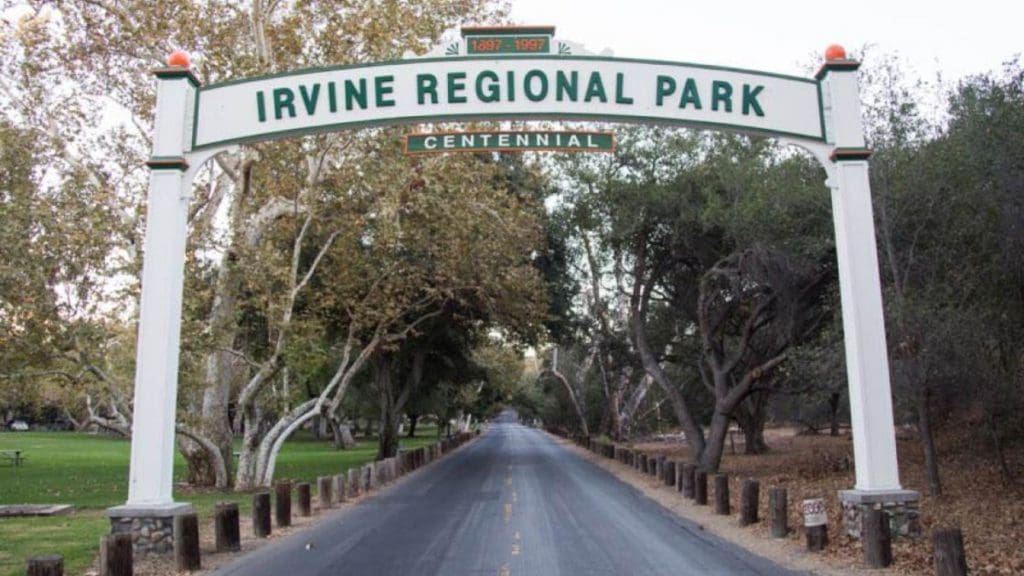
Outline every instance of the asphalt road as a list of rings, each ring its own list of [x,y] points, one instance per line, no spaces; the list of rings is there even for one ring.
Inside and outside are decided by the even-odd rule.
[[[334,513],[315,527],[266,546],[219,570],[217,574],[254,576],[347,575],[527,576],[666,575],[681,576],[796,575],[700,530],[694,523],[677,517],[604,470],[576,456],[539,431],[511,423],[495,423],[483,437],[348,510]]]

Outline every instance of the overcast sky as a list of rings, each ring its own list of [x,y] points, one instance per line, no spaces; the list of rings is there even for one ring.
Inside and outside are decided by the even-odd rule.
[[[946,80],[1000,68],[1003,62],[1024,51],[1024,0],[975,0],[968,2],[905,0],[859,0],[855,2],[830,2],[819,0],[701,0],[511,0],[513,20],[521,24],[556,25],[556,37],[581,43],[594,53],[610,47],[616,56],[658,59],[720,65],[802,75],[807,75],[801,67],[832,43],[838,43],[850,50],[869,44],[884,52],[896,52],[903,56],[919,76],[931,79],[938,70]]]

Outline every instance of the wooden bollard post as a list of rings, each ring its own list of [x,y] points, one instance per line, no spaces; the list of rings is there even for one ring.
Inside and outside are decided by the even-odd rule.
[[[653,473],[659,480],[663,479],[666,457],[664,456],[658,456],[656,460],[656,464]]]
[[[664,478],[663,480],[665,485],[671,487],[675,486],[676,482],[676,462],[672,461],[665,461]]]
[[[174,538],[174,549],[177,571],[195,571],[201,568],[198,521],[197,513],[188,513],[174,516],[173,524]]]
[[[296,485],[298,515],[301,517],[309,517],[311,514],[311,488],[309,483],[303,482]],[[326,484],[330,491],[330,483],[329,480]],[[330,502],[330,495],[328,498],[328,505]]]
[[[349,496],[353,497],[357,497],[360,495],[359,468],[352,468],[347,471]]]
[[[63,557],[59,555],[43,555],[28,558],[26,562],[26,576],[63,576]]]
[[[347,486],[345,474],[337,474],[332,477],[332,495],[335,502],[340,503],[346,502],[347,498]]]
[[[715,514],[722,515],[728,516],[731,512],[729,489],[729,479],[727,474],[718,474],[714,476],[715,488]]]
[[[959,528],[938,528],[932,531],[933,552],[935,572],[936,576],[967,576],[967,566],[962,533]]]
[[[331,508],[336,500],[334,493],[332,484],[333,480],[331,476],[322,476],[317,478],[318,501],[321,509],[327,509]]]
[[[268,537],[271,533],[271,498],[269,492],[261,492],[253,495],[252,518],[254,536],[258,538],[263,538]]]
[[[239,509],[237,503],[229,502],[220,502],[215,507],[215,548],[217,552],[234,551],[240,550],[240,528]]]
[[[695,499],[695,482],[696,466],[692,464],[684,464],[681,482],[681,488],[684,498],[691,499]]]
[[[759,504],[759,481],[752,479],[746,479],[743,484],[741,493],[740,512],[740,518],[739,522],[741,526],[747,526],[758,522]]]
[[[702,506],[708,504],[707,493],[707,473],[701,470],[697,470],[694,475],[694,497],[695,503]]]
[[[802,504],[806,537],[806,544],[809,551],[822,551],[828,543],[827,517],[824,499],[818,498],[804,500]]]
[[[374,489],[374,468],[373,464],[367,464],[362,467],[362,490],[368,494]],[[422,457],[423,453],[421,451],[420,456]]]
[[[133,550],[132,535],[128,533],[118,533],[101,536],[99,570],[100,576],[133,576]]]
[[[884,510],[871,508],[862,513],[862,537],[864,549],[864,559],[867,566],[873,568],[883,568],[889,566],[892,562],[891,538],[888,514]]]
[[[287,527],[291,525],[291,494],[292,488],[290,482],[281,482],[275,485],[275,520],[278,527]]]
[[[785,538],[788,534],[788,496],[786,488],[778,487],[773,487],[769,489],[769,512],[771,528],[771,534],[773,538]]]

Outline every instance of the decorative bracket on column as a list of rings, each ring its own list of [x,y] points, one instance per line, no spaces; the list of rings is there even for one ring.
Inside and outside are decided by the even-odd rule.
[[[153,156],[145,164],[152,170],[176,170],[185,171],[189,168],[189,164],[184,157],[163,157]]]
[[[853,161],[860,161],[869,159],[873,152],[873,150],[866,148],[844,148],[840,147],[833,150],[829,157],[832,162]]]

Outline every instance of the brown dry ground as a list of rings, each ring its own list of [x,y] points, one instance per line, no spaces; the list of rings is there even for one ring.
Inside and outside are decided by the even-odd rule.
[[[841,528],[841,510],[837,493],[854,485],[852,445],[849,436],[798,436],[791,429],[776,429],[766,434],[771,453],[760,455],[731,454],[728,445],[721,470],[729,475],[733,517],[712,516],[710,507],[694,506],[673,490],[612,460],[592,456],[588,457],[682,515],[705,525],[713,532],[744,545],[759,554],[791,566],[821,574],[852,574],[861,563],[862,551],[859,541],[849,538]],[[897,443],[902,486],[922,492],[921,513],[923,536],[917,539],[897,539],[893,544],[894,567],[871,574],[933,575],[930,534],[935,527],[959,526],[963,530],[970,573],[975,576],[1024,575],[1024,488],[1005,484],[994,460],[972,445],[966,422],[938,438],[944,494],[941,500],[928,496],[921,447],[911,433],[902,431]],[[830,545],[823,554],[811,554],[804,552],[799,506],[804,498],[825,498],[828,504]],[[791,528],[796,528],[785,542],[773,540],[763,519],[767,517],[767,489],[775,485],[788,489]],[[742,481],[748,477],[761,481],[760,515],[762,522],[752,527],[740,528],[736,518]],[[679,460],[687,460],[688,448],[680,442],[650,442],[633,444],[633,448]],[[1024,463],[1024,449],[1012,454],[1013,465]],[[709,482],[709,502],[713,502],[713,482]]]

